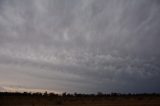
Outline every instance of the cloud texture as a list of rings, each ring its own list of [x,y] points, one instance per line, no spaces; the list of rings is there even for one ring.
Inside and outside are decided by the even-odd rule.
[[[106,92],[137,92],[135,93],[144,92],[160,92],[160,85],[158,84],[160,81],[160,48],[159,50],[160,40],[160,4],[159,0],[81,0],[0,0],[0,89],[10,90],[13,88],[32,89],[49,90],[57,92],[70,92],[95,93],[99,91]]]

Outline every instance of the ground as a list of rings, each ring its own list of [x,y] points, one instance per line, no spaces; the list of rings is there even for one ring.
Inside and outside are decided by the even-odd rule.
[[[48,94],[42,95],[44,94],[32,94],[22,93],[24,94],[15,93],[9,94],[11,93],[1,93],[0,96],[0,106],[160,106],[160,95],[121,95],[64,95]]]

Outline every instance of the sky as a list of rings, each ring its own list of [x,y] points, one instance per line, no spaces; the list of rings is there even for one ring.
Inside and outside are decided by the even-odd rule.
[[[61,93],[62,92],[67,92],[71,93],[75,92],[82,93],[92,93],[103,92],[108,93],[112,92],[129,93],[151,93],[153,92],[160,93],[160,32],[160,0],[0,0],[0,91],[48,91]]]

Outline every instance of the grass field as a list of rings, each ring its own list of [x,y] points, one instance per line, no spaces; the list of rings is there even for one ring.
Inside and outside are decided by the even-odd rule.
[[[160,96],[158,95],[64,95],[46,94],[48,95],[36,94],[32,94],[10,93],[4,94],[6,93],[1,93],[0,96],[0,106],[160,106]]]

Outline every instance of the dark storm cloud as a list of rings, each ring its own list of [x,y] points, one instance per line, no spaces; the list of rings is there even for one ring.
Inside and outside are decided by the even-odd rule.
[[[72,92],[95,92],[99,91],[108,92],[114,91],[119,92],[160,92],[160,86],[157,84],[160,80],[159,76],[160,74],[160,52],[159,45],[160,35],[159,37],[160,17],[159,13],[160,11],[160,4],[158,0],[140,0],[138,1],[124,0],[62,0],[0,0],[0,82],[0,87],[7,89],[19,88],[30,89],[46,89],[61,92],[65,91]]]

